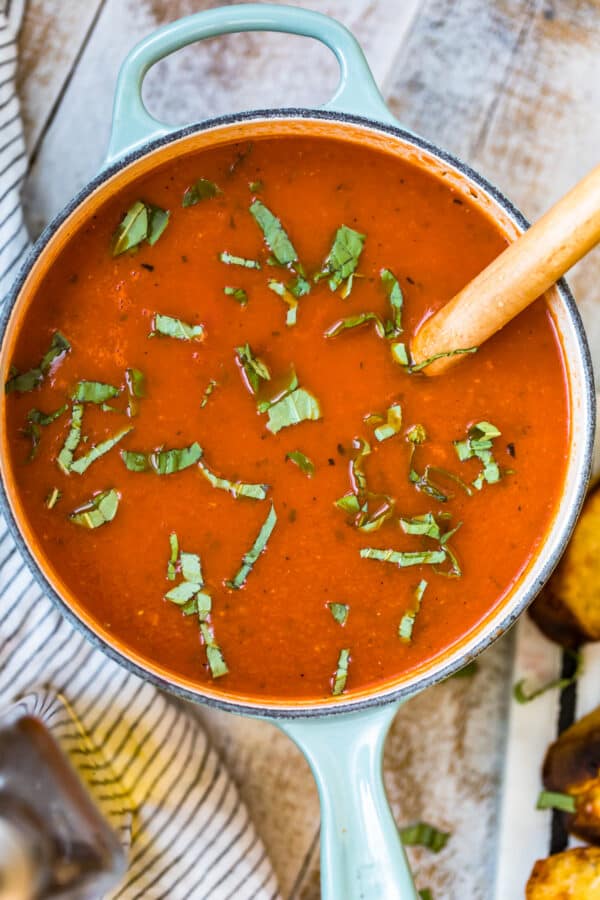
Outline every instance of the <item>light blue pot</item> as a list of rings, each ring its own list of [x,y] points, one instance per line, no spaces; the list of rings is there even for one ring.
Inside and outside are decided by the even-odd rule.
[[[400,128],[383,101],[358,43],[341,24],[321,14],[287,6],[247,4],[202,12],[169,24],[150,35],[133,49],[122,66],[116,91],[112,134],[104,170],[64,210],[37,241],[20,274],[0,320],[0,336],[5,331],[24,282],[55,232],[88,197],[117,171],[165,144],[209,128],[253,118],[329,118],[381,132],[390,141],[400,140],[433,157],[477,187],[520,230],[528,226],[523,217],[495,188],[459,161],[420,138]],[[205,702],[239,713],[273,718],[306,755],[318,785],[322,812],[321,845],[322,895],[325,900],[417,900],[417,893],[382,784],[382,751],[385,738],[398,706],[416,692],[458,670],[508,628],[545,582],[564,549],[582,502],[589,473],[594,425],[594,392],[589,355],[581,321],[565,283],[558,284],[556,307],[559,311],[559,328],[569,361],[574,429],[566,485],[558,516],[545,543],[544,550],[501,611],[460,648],[398,685],[376,690],[360,698],[341,698],[333,705],[263,705],[235,702],[183,686],[133,659],[126,650],[101,638],[90,624],[82,621],[53,585],[42,561],[24,540],[5,495],[0,500],[19,547],[43,587],[71,621],[97,645],[137,674],[190,700]],[[275,110],[227,117],[179,129],[170,128],[150,115],[141,100],[142,82],[149,68],[165,56],[193,42],[221,34],[247,31],[277,31],[312,37],[327,45],[339,60],[340,80],[335,96],[319,110]]]

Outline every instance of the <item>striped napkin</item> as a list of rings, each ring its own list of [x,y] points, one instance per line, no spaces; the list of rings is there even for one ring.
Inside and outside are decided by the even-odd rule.
[[[92,790],[113,821],[115,796],[122,800],[122,811],[130,811],[119,827],[130,863],[124,882],[109,896],[123,900],[204,900],[273,900],[279,896],[276,880],[262,844],[235,787],[190,709],[168,698],[94,649],[59,613],[41,591],[18,552],[4,520],[0,517],[0,706],[4,706],[19,698],[44,718],[50,728],[65,717],[56,714],[57,702],[73,709],[81,732],[107,763],[86,776]],[[4,299],[28,248],[28,238],[21,210],[19,190],[28,169],[14,78],[17,64],[16,38],[24,5],[22,0],[5,0],[0,3],[0,298]],[[77,767],[79,759],[75,752],[71,758]]]

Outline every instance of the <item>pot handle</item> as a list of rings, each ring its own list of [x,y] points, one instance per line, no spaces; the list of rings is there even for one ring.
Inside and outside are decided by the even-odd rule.
[[[278,721],[278,725],[297,745],[308,760],[317,784],[321,805],[321,882],[322,900],[419,900],[400,836],[386,797],[382,777],[382,758],[384,741],[394,716],[401,704],[397,702],[355,713],[340,713],[326,717]]]
[[[176,131],[179,127],[168,126],[151,115],[147,110],[142,99],[143,80],[151,67],[166,56],[196,41],[228,33],[252,31],[267,31],[288,33],[314,38],[327,46],[336,56],[340,70],[340,78],[334,97],[321,108],[332,111],[362,115],[389,123],[396,123],[379,92],[360,46],[350,31],[337,21],[318,12],[288,6],[256,3],[250,3],[207,10],[175,21],[158,29],[145,38],[132,49],[122,64],[116,87],[111,135],[105,165],[149,141]]]

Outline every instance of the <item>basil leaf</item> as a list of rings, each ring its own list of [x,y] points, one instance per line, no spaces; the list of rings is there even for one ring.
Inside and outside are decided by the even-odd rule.
[[[549,809],[558,810],[567,813],[572,814],[577,811],[576,797],[565,793],[542,790],[537,798],[536,809],[541,810]]]
[[[386,337],[396,337],[402,333],[402,319],[403,297],[399,282],[391,270],[384,268],[380,270],[380,277],[391,307],[391,311],[392,319],[388,328],[386,328]]]
[[[211,199],[223,192],[214,182],[204,178],[200,178],[194,184],[187,188],[183,195],[182,204],[183,207],[189,207],[195,205],[204,200]]]
[[[143,472],[147,471],[151,468],[150,464],[149,457],[146,453],[139,451],[122,450],[120,455],[128,470],[134,472]]]
[[[190,553],[181,551],[180,556],[181,571],[184,579],[187,581],[196,582],[202,586],[204,582],[202,572],[200,558],[197,554]]]
[[[73,401],[80,403],[90,402],[96,404],[101,404],[119,395],[119,388],[112,385],[95,381],[88,381],[84,380],[79,382],[72,396]]]
[[[148,236],[148,211],[146,205],[141,201],[136,201],[129,209],[117,229],[113,236],[112,243],[112,253],[113,257],[120,255],[125,252],[136,248]]]
[[[347,678],[350,655],[350,650],[346,648],[340,651],[338,659],[337,668],[334,677],[332,689],[332,694],[335,696],[342,694],[345,690]]]
[[[229,286],[225,286],[223,290],[226,295],[231,296],[242,306],[246,306],[248,302],[248,296],[245,290],[241,288],[237,287]]]
[[[377,441],[381,442],[399,433],[402,425],[402,409],[400,403],[396,403],[389,407],[386,413],[386,422],[374,429],[374,435]]]
[[[407,371],[411,374],[417,373],[430,365],[437,360],[444,358],[452,357],[457,355],[472,354],[478,351],[479,347],[472,347],[468,348],[462,348],[436,354],[428,358],[417,364],[409,364]]]
[[[182,581],[181,583],[168,591],[165,595],[166,599],[178,605],[182,605],[186,603],[195,596],[197,592],[201,589],[202,584],[186,581]]]
[[[203,452],[199,444],[195,442],[188,447],[169,449],[165,450],[161,449],[152,452],[146,456],[146,468],[151,468],[157,475],[169,475],[183,470],[197,463]],[[131,451],[122,451],[121,455],[128,469],[131,461],[135,467],[140,464],[140,458],[144,454],[133,452],[134,459],[130,461]],[[145,471],[139,468],[131,468],[132,471]]]
[[[42,358],[38,366],[23,373],[13,372],[5,384],[5,393],[17,392],[21,393],[28,392],[39,386],[50,371],[54,363],[62,358],[71,348],[70,342],[57,330],[52,336],[49,348]]]
[[[31,439],[32,445],[27,461],[32,461],[36,456],[41,438],[41,427],[46,427],[63,414],[67,408],[66,404],[51,413],[46,414],[36,408],[31,409],[28,413],[26,423],[23,429],[23,433]]]
[[[427,435],[425,428],[421,424],[416,424],[410,428],[406,434],[406,439],[410,442],[414,444],[420,444],[426,441]]]
[[[57,457],[57,463],[59,467],[65,474],[69,474],[73,460],[73,456],[81,440],[81,426],[84,406],[80,404],[73,404],[71,418],[70,429],[65,440],[64,444]]]
[[[348,617],[350,607],[346,604],[335,602],[327,603],[327,605],[335,621],[344,626]]]
[[[261,382],[271,380],[271,374],[267,365],[259,358],[255,356],[249,344],[247,343],[243,346],[236,347],[237,361],[244,375],[247,386],[251,393],[256,394],[261,386]]]
[[[420,609],[422,599],[428,584],[426,580],[422,579],[415,590],[412,605],[402,617],[398,631],[399,638],[406,643],[412,641],[412,634],[416,617]]]
[[[126,436],[129,432],[133,430],[131,426],[122,429],[113,436],[96,445],[94,445],[86,455],[80,457],[71,463],[70,468],[70,472],[74,472],[78,474],[83,474],[89,467],[94,462],[109,451]]]
[[[325,338],[332,338],[337,336],[344,331],[365,325],[372,321],[375,323],[375,330],[379,337],[384,337],[384,326],[379,316],[372,312],[366,312],[341,319],[328,329],[324,333]]]
[[[206,647],[207,659],[213,680],[227,674],[229,670],[226,663],[221,650],[215,639],[212,626],[202,621],[200,627],[202,636]]]
[[[353,493],[348,493],[343,496],[334,502],[335,506],[340,509],[351,514],[355,514],[359,512],[360,508],[360,504],[357,496]]]
[[[165,230],[168,224],[170,216],[170,212],[152,204],[146,204],[148,215],[148,231],[146,239],[148,244],[152,246],[157,242]]]
[[[200,404],[200,408],[204,408],[207,404],[209,398],[215,389],[219,385],[216,381],[211,378],[204,392],[203,397]]]
[[[286,453],[286,460],[288,459],[297,465],[308,477],[312,477],[315,471],[315,467],[312,461],[304,454],[301,451],[296,450]]]
[[[460,461],[465,461],[475,457],[482,463],[483,467],[480,473],[472,483],[476,490],[481,490],[484,483],[495,484],[501,479],[500,468],[492,453],[493,440],[501,436],[501,432],[493,425],[485,420],[470,427],[465,440],[454,441],[455,450]]]
[[[125,378],[128,394],[128,403],[127,412],[130,417],[136,416],[138,412],[138,405],[137,400],[145,396],[145,376],[140,370],[133,368],[127,368],[125,372]]]
[[[251,214],[261,229],[266,243],[279,265],[288,266],[298,261],[298,255],[279,219],[259,200],[255,200],[249,208]]]
[[[391,345],[391,352],[393,360],[401,366],[408,366],[409,362],[408,352],[405,343],[401,342],[393,342]]]
[[[207,592],[199,591],[196,595],[196,607],[195,611],[199,618],[200,622],[206,621],[212,610],[212,598]]]
[[[273,435],[285,427],[297,424],[303,421],[311,420],[315,421],[321,418],[321,411],[318,401],[310,392],[303,388],[296,388],[281,399],[271,405],[268,410],[268,417],[267,428]]]
[[[257,537],[249,551],[244,555],[241,566],[233,579],[225,582],[226,586],[233,590],[237,590],[243,587],[249,574],[260,555],[265,549],[277,521],[277,516],[273,504],[271,503],[270,511],[266,519],[261,528]]]
[[[432,550],[412,552],[406,552],[389,549],[367,548],[360,548],[360,556],[363,558],[392,563],[401,568],[417,565],[435,565],[443,562],[446,558],[446,549]]]
[[[45,500],[45,506],[49,509],[53,509],[57,502],[61,499],[62,495],[58,488],[54,487],[49,492]]]
[[[175,318],[157,313],[153,319],[152,330],[149,334],[149,337],[160,335],[180,340],[192,341],[190,340],[200,341],[204,339],[205,334],[203,324],[191,325]]]
[[[176,533],[172,532],[169,537],[170,549],[170,557],[167,566],[167,578],[172,581],[175,580],[176,574],[176,567],[179,556],[179,541]]]
[[[399,829],[402,842],[406,846],[420,846],[428,849],[435,853],[440,852],[445,846],[452,835],[424,822],[418,822],[418,823]]]
[[[200,461],[198,467],[204,476],[214,488],[224,490],[230,493],[234,498],[245,497],[257,500],[262,500],[266,499],[269,486],[265,484],[244,483],[239,481],[233,482],[227,479],[219,477],[212,472],[204,463]]]
[[[245,258],[233,255],[225,251],[219,254],[220,261],[228,265],[235,265],[247,268],[261,270],[261,265],[259,261]]]
[[[572,656],[576,662],[576,667],[573,675],[552,680],[536,689],[527,691],[525,687],[527,679],[522,679],[514,685],[513,690],[514,699],[521,704],[529,703],[549,690],[554,689],[562,690],[567,687],[576,682],[583,672],[583,655],[578,651],[565,651],[565,652]]]
[[[286,285],[282,282],[271,279],[268,282],[268,287],[285,301],[288,306],[286,318],[286,325],[289,327],[296,325],[297,321],[297,315],[298,299],[288,289]]]
[[[264,184],[262,180],[256,180],[248,183],[249,190],[254,193],[258,193],[264,189]]]
[[[90,529],[94,529],[103,525],[113,520],[117,512],[120,500],[120,494],[114,489],[110,489],[93,496],[88,503],[79,508],[69,515],[69,519],[75,524]]]
[[[342,224],[336,233],[332,247],[324,263],[321,271],[314,276],[315,282],[328,277],[328,283],[331,291],[335,291],[347,279],[355,272],[364,246],[366,236]]]
[[[433,514],[429,512],[423,515],[420,515],[410,519],[400,517],[399,522],[401,527],[405,533],[410,534],[424,535],[433,539],[438,540],[442,537],[439,526]]]

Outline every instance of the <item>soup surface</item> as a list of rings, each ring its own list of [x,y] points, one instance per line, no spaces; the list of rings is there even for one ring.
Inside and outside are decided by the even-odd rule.
[[[198,151],[164,165],[109,200],[73,235],[40,283],[23,320],[7,373],[5,419],[11,469],[24,513],[51,570],[113,639],[194,684],[249,698],[333,699],[394,679],[453,646],[499,603],[531,559],[549,527],[562,485],[568,444],[568,394],[561,350],[548,309],[541,300],[448,374],[434,379],[410,368],[406,347],[419,322],[453,295],[507,245],[497,225],[452,186],[409,161],[331,139],[288,137]]]

